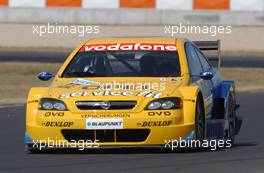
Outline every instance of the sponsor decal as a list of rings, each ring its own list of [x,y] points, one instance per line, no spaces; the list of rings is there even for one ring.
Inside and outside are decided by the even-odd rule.
[[[134,50],[135,51],[177,51],[176,45],[174,44],[157,44],[131,43],[123,43],[121,44],[104,44],[88,45],[84,45],[80,50],[80,52],[100,51],[130,51]]]
[[[148,98],[160,98],[160,97],[162,94],[158,92],[152,92],[144,91],[136,93],[134,93],[130,91],[118,92],[120,91],[96,91],[92,92],[79,92],[71,93],[61,94],[59,97],[59,99],[63,99],[73,97],[84,97],[89,95],[96,96],[136,96]]]
[[[57,87],[62,88],[66,88],[68,89],[76,87],[83,85],[86,85],[82,88],[85,89],[100,89],[100,87],[97,82],[92,81],[79,78],[75,80],[74,80],[69,83],[59,86]]]
[[[99,84],[96,82],[84,79],[79,78],[75,80],[74,80],[70,83],[74,84],[81,85],[87,85],[87,86]]]
[[[150,83],[145,83],[144,85],[140,83],[128,83],[114,84],[116,83],[115,80],[113,84],[111,83],[103,83],[97,88],[104,90],[113,90],[111,89],[118,90],[133,90],[131,89],[140,90],[150,90]]]
[[[57,116],[64,116],[64,112],[47,112],[43,115],[47,117],[50,116],[54,117]]]
[[[81,118],[129,118],[130,116],[130,114],[122,113],[119,113],[115,114],[85,114],[81,115]]]
[[[191,99],[184,99],[184,101],[195,102],[195,100]]]
[[[147,122],[139,123],[138,124],[139,126],[144,127],[149,127],[164,126],[170,126],[172,123],[172,121],[145,121]]]
[[[78,84],[69,83],[64,85],[58,86],[58,88],[67,88],[68,89],[73,88],[79,86]]]
[[[57,122],[49,121],[45,123],[43,123],[41,124],[47,127],[70,127],[75,123],[73,122]]]
[[[98,85],[93,85],[91,86],[85,86],[81,88],[84,90],[94,90],[102,88]]]
[[[28,104],[33,103],[37,103],[39,101],[37,100],[31,100],[27,102]]]
[[[158,112],[148,112],[148,115],[151,116],[164,116],[162,115],[166,116],[170,116],[171,114],[171,112],[167,111],[160,111]]]
[[[123,129],[123,119],[119,118],[113,119],[95,119],[90,118],[86,119],[86,129]]]

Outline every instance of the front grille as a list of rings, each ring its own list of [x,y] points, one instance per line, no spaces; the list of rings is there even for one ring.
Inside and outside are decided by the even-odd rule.
[[[85,141],[89,140],[93,141],[98,140],[98,142],[142,142],[146,140],[151,130],[147,129],[127,129],[107,130],[88,130],[68,129],[63,129],[65,130],[61,130],[61,132],[64,137],[68,142],[75,141],[79,141],[83,140]]]
[[[136,101],[78,101],[75,103],[78,109],[83,110],[118,110],[133,109],[137,103]]]

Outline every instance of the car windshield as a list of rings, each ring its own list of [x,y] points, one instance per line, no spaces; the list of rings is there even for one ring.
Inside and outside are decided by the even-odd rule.
[[[175,77],[180,76],[180,68],[179,59],[177,51],[90,51],[84,52],[79,51],[75,56],[64,71],[62,76],[67,78],[72,77]]]

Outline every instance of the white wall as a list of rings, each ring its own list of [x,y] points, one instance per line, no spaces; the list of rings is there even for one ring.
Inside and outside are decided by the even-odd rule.
[[[230,10],[243,11],[264,11],[264,0],[230,0]]]
[[[44,0],[9,0],[9,6],[12,7],[45,7],[45,5],[46,1]]]
[[[193,2],[193,0],[156,0],[156,8],[159,9],[171,9],[188,10],[192,10]]]
[[[119,8],[119,0],[83,0],[82,2],[82,6],[85,8],[92,8],[101,9],[99,8],[104,9],[102,8],[107,9],[112,9]]]

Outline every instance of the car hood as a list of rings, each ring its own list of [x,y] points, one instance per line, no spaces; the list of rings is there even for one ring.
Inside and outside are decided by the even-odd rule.
[[[45,96],[43,97],[54,98],[59,99],[64,101],[68,105],[75,105],[75,101],[105,101],[116,100],[120,101],[124,100],[131,100],[136,101],[139,103],[145,100],[150,101],[150,100],[162,97],[169,97],[178,87],[182,85],[182,78],[180,77],[175,78],[169,77],[170,78],[144,77],[129,77],[125,78],[113,77],[110,78],[106,77],[99,78],[56,78],[50,86]]]

